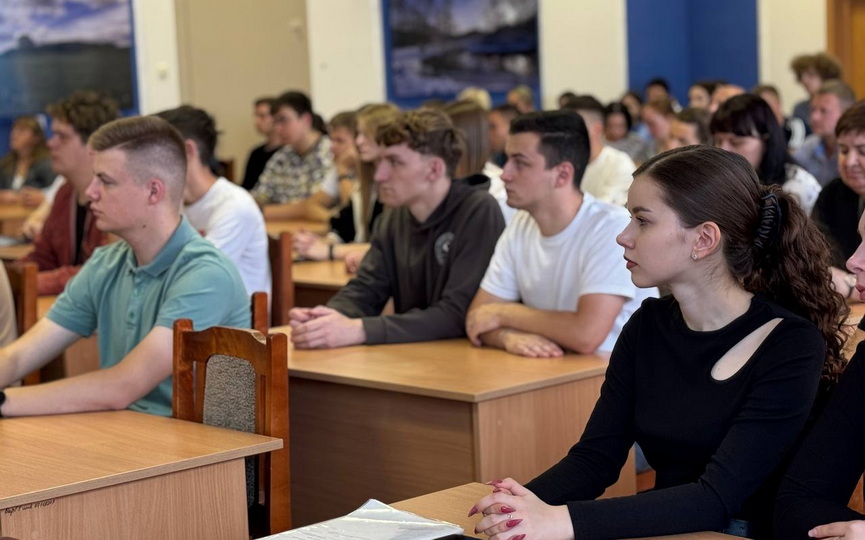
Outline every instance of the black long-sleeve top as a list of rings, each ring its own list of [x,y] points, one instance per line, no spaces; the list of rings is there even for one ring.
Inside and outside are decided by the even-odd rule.
[[[777,539],[792,540],[808,538],[807,532],[813,527],[838,521],[863,520],[865,516],[846,506],[865,467],[865,341],[858,346],[857,350],[844,372],[826,408],[800,448],[780,487],[775,509],[775,535]],[[858,327],[865,331],[865,319]]]
[[[418,222],[405,207],[386,209],[378,220],[371,241],[371,246],[361,263],[357,275],[326,304],[350,317],[361,318],[368,344],[412,342],[461,337],[465,336],[465,314],[485,272],[499,236],[504,228],[504,220],[497,202],[488,192],[474,188],[463,182],[454,181],[446,197],[423,223]],[[390,296],[394,299],[395,315],[379,315]]]
[[[576,538],[581,540],[623,538],[723,529],[731,518],[745,519],[768,530],[773,496],[770,477],[803,428],[816,393],[826,348],[820,333],[811,323],[755,296],[747,312],[720,330],[700,332],[689,329],[673,296],[647,300],[626,324],[613,351],[600,397],[580,440],[559,463],[526,485],[548,504],[568,506]],[[633,442],[639,442],[650,465],[656,470],[656,486],[653,491],[625,497],[592,501],[616,480]],[[723,382],[711,378],[711,368],[725,353],[760,326],[776,318],[783,319],[741,369]]]

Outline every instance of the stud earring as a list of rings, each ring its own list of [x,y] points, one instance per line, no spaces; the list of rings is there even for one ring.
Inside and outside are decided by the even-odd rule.
[[[698,259],[698,254],[697,256],[696,252],[692,252],[691,255],[691,259],[695,261]]]

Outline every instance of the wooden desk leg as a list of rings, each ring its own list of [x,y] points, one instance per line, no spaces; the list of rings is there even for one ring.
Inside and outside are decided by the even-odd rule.
[[[248,538],[244,459],[231,461],[167,474],[7,509],[0,511],[0,534],[17,539],[114,540],[121,538],[128,540],[199,540]]]

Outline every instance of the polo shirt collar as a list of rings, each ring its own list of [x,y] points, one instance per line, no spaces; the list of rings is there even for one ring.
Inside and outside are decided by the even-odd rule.
[[[183,248],[194,236],[198,234],[190,224],[185,216],[182,216],[180,223],[167,242],[154,259],[148,264],[138,268],[134,253],[130,247],[127,259],[127,266],[134,272],[143,272],[152,277],[157,277],[166,271],[172,265]]]

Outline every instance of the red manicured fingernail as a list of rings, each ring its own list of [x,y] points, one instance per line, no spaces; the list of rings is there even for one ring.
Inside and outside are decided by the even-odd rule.
[[[475,505],[470,510],[467,516],[468,517],[470,517],[478,513],[478,510]]]
[[[500,509],[500,513],[505,514],[513,513],[517,511],[516,510],[508,506],[502,506]]]
[[[523,539],[527,536],[524,534],[519,534],[521,535],[516,535],[511,537],[509,540],[525,540]]]
[[[506,522],[506,524],[505,524],[507,528],[512,528],[518,525],[522,520],[523,519],[514,519]]]
[[[487,485],[493,485],[502,483],[502,480],[492,480],[485,483]]]
[[[502,490],[498,488],[494,488],[492,491],[492,493],[496,493],[502,491]]]

